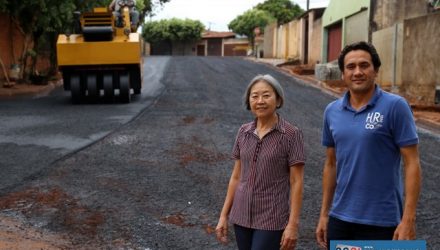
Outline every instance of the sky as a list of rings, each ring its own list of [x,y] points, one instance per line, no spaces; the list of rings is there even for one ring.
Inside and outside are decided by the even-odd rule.
[[[201,21],[205,26],[205,28],[215,31],[228,31],[228,23],[238,16],[260,3],[264,2],[266,0],[172,0],[155,10],[155,15],[149,20],[157,20],[174,18],[184,19],[186,18]],[[329,0],[309,0],[309,8],[327,7]],[[306,10],[307,0],[293,0],[293,2],[299,4],[304,9]]]

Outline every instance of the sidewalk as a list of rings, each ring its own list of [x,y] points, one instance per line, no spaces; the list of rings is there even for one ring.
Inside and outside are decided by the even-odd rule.
[[[287,61],[283,59],[259,58],[248,57],[245,59],[256,62],[267,64],[277,68],[278,69],[301,80],[304,83],[319,89],[337,98],[343,95],[346,90],[346,88],[336,81],[333,83],[327,83],[319,80],[314,77],[314,75],[304,75],[298,74],[293,71],[287,66],[283,66],[281,65]],[[411,105],[417,125],[422,128],[430,131],[437,134],[440,134],[440,107],[426,107]]]
[[[0,99],[17,96],[27,96],[46,95],[48,94],[57,87],[62,85],[62,81],[52,81],[44,85],[27,84],[17,83],[14,85],[10,87],[5,87],[0,85]]]

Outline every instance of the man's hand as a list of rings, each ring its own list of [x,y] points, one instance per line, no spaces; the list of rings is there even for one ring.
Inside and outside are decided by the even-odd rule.
[[[402,221],[398,226],[395,231],[393,236],[393,240],[414,240],[416,237],[416,229],[415,222],[412,222]]]
[[[318,223],[315,234],[316,234],[316,238],[319,246],[324,249],[328,248],[327,247],[327,233],[328,217],[321,216]]]

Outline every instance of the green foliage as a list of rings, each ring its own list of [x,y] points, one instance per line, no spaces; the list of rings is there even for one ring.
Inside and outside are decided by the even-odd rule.
[[[266,0],[265,2],[258,4],[255,8],[266,11],[276,18],[278,24],[282,24],[287,23],[291,21],[295,18],[299,16],[304,12],[298,4],[294,3],[293,3],[289,0]]]
[[[181,19],[174,18],[172,19],[148,22],[143,25],[142,35],[145,41],[152,43],[157,43],[163,41],[178,41],[182,42],[199,40],[201,38],[201,34],[204,29],[204,26],[199,20]]]
[[[72,14],[75,9],[75,4],[71,1],[63,1],[51,0],[41,1],[23,0],[29,4],[25,5],[17,6],[17,13],[14,13],[17,18],[19,19],[23,29],[27,32],[32,32],[39,38],[43,33],[48,32],[61,32],[67,25],[66,20],[70,22],[72,18]]]
[[[253,30],[257,27],[260,27],[262,29],[268,24],[274,21],[274,18],[267,12],[263,10],[257,9],[253,9],[249,10],[234,19],[228,24],[228,28],[237,34],[246,35],[252,42],[255,35]]]
[[[74,10],[76,9],[74,0],[66,0],[62,1],[54,0],[41,0],[37,1],[33,0],[23,0],[19,1],[8,1],[6,5],[6,11],[14,22],[19,25],[19,28],[25,38],[25,43],[22,53],[19,57],[19,63],[26,67],[28,57],[35,59],[38,54],[42,53],[40,48],[44,48],[46,54],[47,54],[52,58],[56,58],[51,54],[55,54],[55,47],[56,39],[49,39],[49,37],[55,38],[57,33],[65,30],[71,22]],[[33,68],[35,65],[35,60],[31,63]],[[52,65],[55,65],[54,60]]]
[[[155,6],[160,5],[164,5],[162,4],[172,1],[170,0],[154,0],[156,1],[150,0],[136,0],[136,6],[140,13],[140,23],[144,23],[145,17],[153,14],[153,10]]]

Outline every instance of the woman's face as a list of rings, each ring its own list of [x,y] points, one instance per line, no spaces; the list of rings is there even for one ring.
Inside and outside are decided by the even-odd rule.
[[[264,81],[257,81],[251,88],[249,98],[249,102],[252,113],[258,118],[265,118],[273,116],[277,107],[280,103],[274,90],[271,85],[270,85]]]

